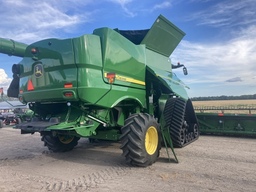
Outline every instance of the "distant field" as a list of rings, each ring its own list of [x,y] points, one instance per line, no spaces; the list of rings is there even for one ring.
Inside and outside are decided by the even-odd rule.
[[[247,114],[250,112],[253,114],[256,114],[256,110],[251,110],[249,111],[248,108],[254,108],[256,109],[256,100],[223,100],[217,101],[217,100],[215,101],[194,101],[192,102],[195,109],[200,108],[206,109],[202,111],[206,112],[211,112],[218,113],[224,111],[222,112],[228,113],[232,113]],[[205,110],[208,108],[216,108],[215,107],[220,109],[218,110]],[[227,110],[227,108],[236,108],[240,110]],[[224,110],[220,110],[221,107]],[[244,109],[246,110],[243,110]]]
[[[193,105],[196,106],[252,106],[256,107],[256,100],[221,100],[219,101],[193,101]]]

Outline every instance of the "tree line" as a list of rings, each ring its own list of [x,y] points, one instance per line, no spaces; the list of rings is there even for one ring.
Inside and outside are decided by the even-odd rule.
[[[213,96],[197,97],[192,97],[191,100],[194,101],[203,101],[220,100],[247,100],[256,99],[256,94],[252,94],[254,95],[249,95],[233,96],[228,96],[224,95],[220,96]],[[0,92],[0,101],[6,101],[4,100],[11,101],[18,100],[17,98],[13,98],[6,96],[8,95],[2,94]]]
[[[220,96],[215,96],[199,97],[192,97],[191,100],[194,101],[203,101],[218,100],[245,100],[256,99],[256,94],[252,94],[254,95],[249,95],[233,96],[228,96],[224,95]]]

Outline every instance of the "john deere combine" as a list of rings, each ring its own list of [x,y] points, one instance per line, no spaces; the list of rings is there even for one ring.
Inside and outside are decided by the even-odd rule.
[[[123,154],[128,163],[137,166],[148,166],[156,161],[161,147],[162,139],[173,142],[175,147],[182,147],[198,139],[198,125],[192,103],[187,94],[184,85],[172,71],[172,68],[181,67],[182,65],[173,66],[169,57],[185,34],[164,17],[160,15],[149,30],[124,31],[116,29],[104,28],[95,29],[92,34],[84,35],[76,38],[64,39],[46,39],[27,45],[10,40],[0,39],[0,53],[22,57],[22,61],[12,66],[13,80],[8,90],[8,96],[18,98],[22,102],[28,104],[30,109],[34,112],[33,118],[28,122],[23,122],[17,125],[15,129],[20,129],[22,134],[39,132],[45,145],[54,152],[60,152],[72,150],[77,144],[80,137],[120,141]]]

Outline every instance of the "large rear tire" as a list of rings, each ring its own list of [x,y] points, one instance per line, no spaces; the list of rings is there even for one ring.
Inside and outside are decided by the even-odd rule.
[[[43,135],[41,139],[44,143],[44,146],[47,146],[50,151],[57,152],[64,152],[72,150],[78,143],[79,137],[63,135],[51,136],[53,135]]]
[[[126,158],[126,162],[134,166],[138,166],[145,167],[150,165],[154,163],[158,158],[161,146],[161,137],[160,130],[159,126],[157,122],[151,115],[147,114],[133,114],[125,120],[125,125],[121,129],[122,133],[120,138],[121,142],[121,147],[120,147],[123,151],[123,156]]]
[[[3,122],[4,121],[0,120],[0,128],[3,128]]]

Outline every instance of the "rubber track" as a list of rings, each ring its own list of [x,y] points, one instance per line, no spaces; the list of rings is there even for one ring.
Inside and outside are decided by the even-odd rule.
[[[169,128],[171,137],[174,147],[183,147],[184,143],[182,141],[181,131],[183,123],[185,112],[186,103],[184,100],[177,98],[171,98],[167,100],[164,111],[164,116],[166,124]]]

